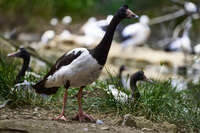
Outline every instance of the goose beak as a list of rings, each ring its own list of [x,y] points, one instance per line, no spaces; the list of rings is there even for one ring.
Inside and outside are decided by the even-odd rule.
[[[126,12],[128,18],[139,18],[139,16],[134,13],[129,9],[127,9]]]
[[[154,82],[146,77],[147,76],[144,76],[143,81],[145,81],[153,84]]]
[[[19,57],[20,53],[19,51],[15,52],[14,52],[7,55],[9,57]]]

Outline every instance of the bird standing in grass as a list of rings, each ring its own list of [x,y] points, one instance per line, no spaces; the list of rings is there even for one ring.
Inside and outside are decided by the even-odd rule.
[[[29,89],[33,87],[31,86],[35,83],[34,82],[30,82],[26,80],[23,80],[25,76],[31,76],[29,75],[33,76],[33,77],[38,79],[42,77],[41,76],[33,72],[27,71],[31,68],[29,67],[30,61],[30,54],[24,47],[20,47],[20,49],[18,51],[11,53],[6,56],[10,57],[14,57],[21,58],[23,59],[23,63],[21,68],[15,80],[15,84],[16,82],[15,86],[16,88],[20,87],[18,88],[23,88],[25,90],[31,90]]]
[[[29,67],[30,61],[30,54],[24,49],[26,48],[21,47],[17,52],[11,53],[6,56],[11,57],[16,57],[24,59],[23,60],[23,64],[21,69],[18,74],[16,78],[16,83],[17,83],[21,82],[22,78],[23,77],[24,77],[26,72]]]
[[[137,82],[140,81],[145,81],[150,83],[154,83],[151,80],[146,77],[143,71],[139,71],[135,72],[135,73],[131,75],[129,84],[130,88],[124,88],[127,89],[131,89],[131,97],[125,93],[114,87],[116,86],[112,85],[109,85],[108,90],[110,91],[107,93],[111,93],[117,101],[124,103],[128,101],[129,97],[130,98],[134,99],[134,101],[139,99],[140,95],[139,91],[137,87]]]
[[[66,102],[67,101],[68,89],[70,87],[75,87],[80,88],[79,92],[78,93],[78,101],[79,109],[78,113],[76,117],[80,122],[86,119],[88,119],[92,121],[94,121],[94,119],[90,116],[84,113],[82,109],[82,105],[81,101],[83,88],[87,85],[90,84],[98,78],[106,62],[109,51],[113,38],[114,32],[116,28],[116,27],[120,22],[122,20],[126,18],[135,18],[138,16],[132,12],[128,7],[127,5],[122,5],[114,16],[110,23],[104,36],[100,43],[93,49],[80,48],[76,48],[72,50],[60,57],[51,69],[43,79],[39,82],[33,86],[37,93],[52,94],[56,93],[56,92],[60,86],[64,85],[66,89],[64,94],[62,111],[60,115],[54,119],[56,120],[60,119],[64,120],[68,120],[67,119],[64,113]]]
[[[130,86],[132,93],[132,99],[133,97],[135,101],[136,100],[140,97],[139,89],[138,91],[137,85],[137,81],[145,81],[151,83],[153,83],[153,81],[147,78],[144,73],[143,71],[138,71],[132,75],[130,79]]]

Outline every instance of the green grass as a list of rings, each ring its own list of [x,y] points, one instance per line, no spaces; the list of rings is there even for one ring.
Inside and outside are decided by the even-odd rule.
[[[167,121],[176,125],[181,129],[185,129],[189,130],[200,131],[200,102],[199,98],[200,92],[200,83],[197,85],[189,84],[189,89],[184,91],[178,92],[171,85],[170,79],[165,81],[155,81],[155,84],[144,83],[140,83],[138,87],[142,96],[136,101],[130,101],[124,104],[114,99],[112,95],[106,93],[109,84],[116,84],[123,92],[123,89],[117,82],[118,79],[114,78],[110,72],[110,80],[101,81],[97,81],[93,84],[86,87],[84,90],[83,107],[85,111],[92,113],[108,114],[111,113],[115,115],[123,116],[125,114],[132,114],[136,116],[144,116],[148,119],[157,122]],[[11,107],[22,107],[26,105],[32,106],[51,107],[55,107],[56,110],[60,110],[62,104],[62,100],[65,89],[62,86],[59,90],[55,95],[51,96],[46,99],[35,93],[36,92],[24,91],[22,88],[13,90],[11,89],[14,85],[14,81],[16,74],[16,67],[19,63],[19,61],[9,58],[9,59],[5,57],[5,53],[0,52],[0,100],[2,101],[8,99],[12,100],[7,104]],[[71,112],[77,108],[77,100],[74,96],[78,93],[78,89],[70,89],[68,90],[69,94],[69,98],[67,106],[67,111]],[[26,77],[26,80],[31,81],[37,81],[32,77]],[[46,72],[42,72],[43,76]]]

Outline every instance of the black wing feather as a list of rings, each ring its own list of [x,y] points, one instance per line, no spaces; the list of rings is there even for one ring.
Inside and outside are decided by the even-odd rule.
[[[75,54],[75,51],[73,51],[73,52],[67,55],[65,54],[60,57],[52,67],[50,71],[48,72],[44,78],[44,79],[48,77],[48,76],[53,74],[54,73],[63,66],[65,66],[71,64],[72,61],[81,55],[82,51],[80,51]]]
[[[46,88],[44,87],[45,83],[45,82],[48,76],[54,74],[57,70],[63,66],[65,66],[71,64],[73,60],[80,56],[82,52],[83,51],[80,51],[75,54],[75,51],[73,51],[73,52],[67,55],[65,54],[59,58],[56,62],[52,67],[48,73],[47,73],[43,79],[34,85],[33,86],[33,87],[36,91],[38,93],[43,93],[48,95],[56,93],[56,92],[58,89],[58,87]]]

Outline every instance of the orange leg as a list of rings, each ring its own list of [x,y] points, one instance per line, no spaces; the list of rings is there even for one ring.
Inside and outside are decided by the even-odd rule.
[[[62,111],[60,115],[53,119],[56,120],[60,120],[58,119],[62,120],[67,121],[67,118],[64,114],[66,104],[67,100],[68,93],[69,83],[70,82],[66,82],[66,84],[64,85],[66,89],[64,95],[63,102]]]
[[[65,109],[65,105],[67,101],[68,90],[65,90],[63,101],[62,111],[60,115],[53,119],[56,120],[60,120],[58,119],[62,120],[67,121],[67,118],[64,114]]]
[[[92,121],[92,122],[95,121],[92,117],[88,115],[83,112],[81,100],[82,98],[82,91],[84,87],[81,87],[78,93],[78,104],[79,108],[78,113],[75,118],[75,119],[80,121],[81,122],[85,120],[86,119]]]

